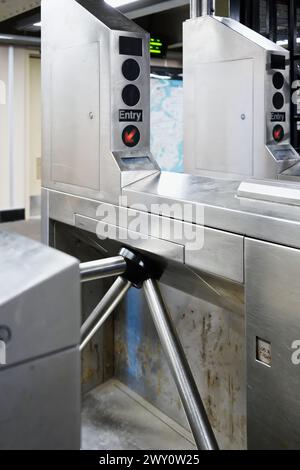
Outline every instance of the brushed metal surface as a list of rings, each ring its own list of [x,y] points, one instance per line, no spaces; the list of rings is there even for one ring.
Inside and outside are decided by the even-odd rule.
[[[280,181],[248,180],[250,181],[245,181],[240,184],[237,195],[241,197],[252,199],[256,199],[264,201],[274,202],[284,204],[299,206],[300,204],[300,187],[298,184],[286,183]]]
[[[170,311],[205,406],[219,445],[221,449],[246,449],[246,375],[244,324],[244,314],[231,313],[228,309],[217,307],[196,297],[197,286],[193,296],[183,293],[181,285],[178,289],[160,284],[167,305]],[[156,332],[143,292],[134,290],[129,292],[127,300],[122,310],[115,318],[115,377],[173,419],[188,429],[184,412]],[[198,296],[201,288],[198,283]]]
[[[87,44],[77,45],[57,50],[53,59],[51,83],[52,110],[53,116],[51,123],[51,137],[52,171],[51,176],[54,182],[78,186],[100,191],[100,169],[99,164],[100,142],[99,136],[100,118],[100,76],[101,72],[100,59],[100,43],[94,42]]]
[[[0,365],[0,449],[20,449],[80,449],[80,355],[79,351],[80,333],[80,289],[79,264],[77,260],[34,241],[13,233],[0,231],[0,337],[5,343],[6,363]]]
[[[98,234],[100,238],[111,238],[130,246],[156,254],[169,260],[185,263],[188,267],[227,278],[236,282],[243,283],[244,279],[243,270],[243,237],[238,235],[178,220],[168,218],[134,209],[106,204],[99,205],[99,202],[56,192],[49,192],[49,214],[51,219],[74,225],[84,230]],[[130,230],[130,221],[138,220],[137,231]]]
[[[81,282],[89,282],[94,280],[107,278],[112,277],[123,274],[127,268],[127,264],[122,256],[110,257],[112,258],[107,259],[92,261],[80,264],[80,274]]]
[[[193,126],[193,166],[192,173],[201,174],[213,174],[252,175],[253,169],[252,159],[253,153],[253,128],[254,124],[253,115],[254,97],[253,82],[254,66],[253,59],[248,59],[206,63],[201,63],[193,68],[193,92],[189,91],[193,98],[194,107],[189,112],[189,119],[184,128]],[[192,137],[188,134],[185,138],[185,146],[189,147],[189,139]],[[192,121],[192,115],[196,116]],[[184,157],[189,159],[189,155]],[[186,163],[186,168],[190,169]]]
[[[46,355],[79,344],[80,314],[79,264],[76,259],[51,249],[39,243],[12,233],[8,233],[0,231],[0,256],[1,260],[0,273],[0,325],[5,326],[12,333],[6,349],[7,361],[8,366],[40,356]],[[64,295],[68,291],[68,296]]]
[[[142,251],[146,252],[182,263],[184,262],[184,246],[155,238],[150,236],[144,237],[143,238],[139,232],[134,232],[115,226],[109,224],[105,224],[96,220],[85,217],[76,214],[75,219],[75,226],[81,229],[97,234],[101,240],[108,238],[112,240],[118,241],[125,246],[129,246],[140,249]]]
[[[147,178],[141,182],[134,183],[123,190],[123,195],[127,197],[128,208],[142,201],[145,208],[151,213],[160,210],[161,215],[165,215],[165,204],[176,203],[182,207],[186,222],[196,222],[197,206],[201,207],[204,213],[204,225],[208,227],[285,245],[293,247],[300,248],[300,208],[296,206],[265,201],[260,201],[237,197],[237,193],[240,182],[182,174],[163,172],[159,175]],[[190,210],[185,212],[183,207],[190,206]]]
[[[81,427],[80,364],[80,356],[77,348],[73,348],[40,358],[0,371],[0,409],[1,413],[0,428],[0,450],[80,450]]]
[[[150,60],[148,48],[149,35],[117,11],[103,2],[67,0],[44,0],[42,7],[42,18],[43,28],[42,51],[43,135],[43,187],[110,202],[118,203],[122,186],[158,172],[159,168],[150,153],[150,108],[149,104],[150,84]],[[121,138],[123,130],[128,123],[119,122],[118,114],[120,109],[126,108],[122,99],[122,90],[127,83],[122,74],[122,64],[129,56],[119,54],[119,36],[127,36],[140,39],[142,43],[142,56],[137,58],[141,68],[141,74],[137,81],[141,96],[140,102],[135,108],[143,111],[143,121],[136,124],[140,131],[141,137],[139,144],[131,149],[125,146]],[[147,169],[135,168],[134,164],[122,169],[116,153],[123,158],[129,157],[133,159],[146,156],[151,165]]]
[[[258,178],[276,178],[279,173],[293,163],[289,157],[289,153],[285,152],[284,162],[276,160],[272,153],[272,143],[284,151],[290,142],[289,104],[290,100],[289,52],[281,47],[236,21],[230,18],[219,18],[212,15],[189,20],[184,23],[183,45],[184,91],[184,136],[185,169],[188,173],[211,177],[233,179],[242,179],[246,176]],[[273,105],[273,96],[276,91],[272,82],[274,72],[271,68],[271,54],[278,54],[284,56],[287,62],[286,69],[279,71],[283,74],[284,86],[280,91],[284,97],[284,105],[280,111],[285,114],[285,121],[281,123],[285,132],[284,139],[277,145],[273,137],[273,128],[275,124],[271,119],[271,113],[277,111]]]
[[[293,347],[294,342],[300,339],[299,305],[300,301],[299,285],[300,251],[284,247],[247,239],[245,252],[246,288],[245,296],[246,304],[247,358],[247,408],[248,448],[253,449],[299,449],[300,439],[300,407],[298,397],[300,382],[300,366],[292,362],[292,354],[297,351]],[[270,343],[271,353],[271,367],[257,360],[256,346],[257,338]]]

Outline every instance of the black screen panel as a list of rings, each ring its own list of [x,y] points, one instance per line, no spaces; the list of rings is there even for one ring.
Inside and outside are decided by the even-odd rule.
[[[285,70],[286,66],[286,60],[284,55],[276,54],[272,54],[271,57],[271,68],[274,69],[281,70]]]
[[[119,51],[121,55],[138,56],[142,56],[143,54],[143,42],[142,38],[131,37],[127,36],[120,36],[119,41]]]

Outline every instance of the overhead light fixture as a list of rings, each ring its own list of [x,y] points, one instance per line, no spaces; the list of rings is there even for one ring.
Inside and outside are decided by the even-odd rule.
[[[116,8],[121,6],[125,6],[125,5],[138,2],[140,0],[105,0],[105,2],[111,6]],[[33,24],[34,27],[41,28],[42,24],[41,21]]]
[[[117,7],[124,6],[128,4],[135,3],[140,0],[105,0],[105,2],[109,4],[111,6],[117,8]]]
[[[276,43],[277,45],[282,46],[288,46],[289,43],[287,39],[283,40],[278,40]],[[297,38],[296,41],[298,45],[300,42],[300,38]]]
[[[111,6],[116,8],[122,6],[133,3],[136,3],[140,0],[105,0],[105,2]],[[34,27],[41,28],[42,24],[41,21],[33,24]]]

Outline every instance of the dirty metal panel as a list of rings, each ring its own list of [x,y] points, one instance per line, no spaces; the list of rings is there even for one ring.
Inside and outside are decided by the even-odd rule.
[[[247,363],[248,425],[248,445],[249,449],[269,450],[273,449],[291,450],[299,448],[300,438],[300,407],[299,400],[300,378],[300,328],[299,315],[300,293],[299,289],[300,251],[286,247],[275,245],[254,240],[247,239],[245,247],[246,263],[246,291],[245,295],[247,331]]]
[[[186,294],[173,288],[162,285],[163,294],[179,333],[217,438],[222,449],[246,449],[246,406],[244,318],[243,314],[232,312]],[[159,409],[182,425],[188,427],[181,403],[167,365],[142,292],[131,290],[128,295],[122,312],[115,317],[115,376],[124,383]]]

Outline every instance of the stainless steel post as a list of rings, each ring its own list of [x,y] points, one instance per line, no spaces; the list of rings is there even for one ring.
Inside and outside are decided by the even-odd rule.
[[[200,16],[201,16],[201,4],[202,4],[201,0],[190,0],[190,18],[194,19]]]
[[[103,325],[110,315],[118,305],[124,297],[132,285],[129,281],[126,280],[119,276],[117,279],[84,323],[81,328],[81,340],[80,351],[82,351],[96,333]]]
[[[218,450],[218,445],[209,421],[185,354],[176,330],[169,313],[165,305],[156,281],[150,279],[145,281],[143,286],[147,302],[155,324],[161,343],[179,392],[197,447],[200,450]]]
[[[94,261],[80,264],[80,268],[81,282],[84,282],[111,277],[123,274],[127,268],[127,264],[122,256],[116,256],[118,257],[113,257]]]
[[[215,0],[190,0],[190,19],[194,19],[201,16],[209,15],[213,15],[215,12]]]
[[[201,16],[209,15],[213,15],[215,12],[215,0],[202,0],[201,12]]]

